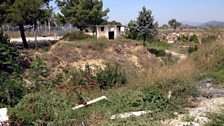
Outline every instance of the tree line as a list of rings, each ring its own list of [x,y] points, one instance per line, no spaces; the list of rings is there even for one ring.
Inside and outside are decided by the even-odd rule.
[[[0,25],[7,23],[18,26],[19,28],[21,37],[23,42],[24,48],[28,48],[28,44],[26,39],[25,32],[26,30],[24,26],[31,25],[33,29],[36,38],[36,32],[38,23],[42,23],[49,22],[53,17],[58,24],[64,24],[69,23],[76,27],[81,31],[88,29],[92,30],[92,32],[95,32],[96,26],[105,23],[111,23],[106,20],[108,19],[107,15],[110,10],[108,9],[103,10],[103,2],[100,0],[56,0],[57,7],[60,9],[60,13],[54,14],[53,8],[48,4],[53,0],[0,0]],[[132,20],[128,25],[128,29],[127,34],[128,38],[134,39],[138,38],[142,38],[144,42],[144,47],[146,44],[146,39],[151,39],[155,37],[157,33],[158,24],[155,20],[151,10],[147,10],[144,6],[138,16],[136,20]],[[174,19],[171,19],[168,24],[176,30],[181,24]]]
[[[103,10],[103,3],[102,1],[94,0],[56,0],[56,2],[61,12],[62,13],[56,14],[53,13],[53,8],[48,4],[53,0],[1,0],[0,3],[0,26],[4,23],[9,23],[15,25],[19,27],[21,37],[23,41],[24,48],[28,48],[28,44],[26,40],[25,31],[26,30],[23,26],[29,25],[33,26],[34,32],[36,31],[38,22],[43,23],[47,21],[53,16],[56,18],[57,22],[62,24],[69,23],[75,26],[82,31],[90,27],[93,31],[96,25],[100,24],[106,20],[107,18],[107,14],[109,11],[109,9]]]

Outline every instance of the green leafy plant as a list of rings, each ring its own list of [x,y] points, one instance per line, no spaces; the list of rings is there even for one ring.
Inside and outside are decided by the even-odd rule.
[[[106,65],[108,66],[104,69],[98,69],[97,73],[96,74],[97,83],[98,83],[100,88],[105,89],[111,88],[111,87],[115,86],[119,86],[124,85],[127,81],[126,77],[125,76],[125,72],[121,70],[120,66],[117,64],[115,65]]]
[[[0,74],[0,103],[1,101],[0,105],[8,105],[12,106],[16,105],[23,96],[24,96],[26,89],[24,85],[24,83],[22,79],[22,78],[19,77],[15,75],[16,76],[13,76],[1,71]]]
[[[224,122],[224,114],[222,109],[221,113],[212,113],[208,115],[210,120],[209,122],[204,125],[206,126],[223,126]]]
[[[37,93],[32,93],[25,96],[15,107],[10,110],[11,119],[10,123],[12,124],[10,125],[20,125],[31,126],[36,124],[37,125],[47,125],[47,124],[57,120],[67,120],[72,119],[75,114],[75,112],[70,109],[74,106],[73,102],[69,101],[72,99],[65,99],[64,96],[58,93],[54,92],[48,93],[50,92],[39,92]]]
[[[45,86],[51,87],[51,86],[48,82],[47,76],[48,78],[49,74],[49,71],[46,66],[46,64],[40,57],[36,56],[31,65],[30,73],[31,72],[30,78],[34,83],[34,84],[31,88],[32,91],[39,91],[41,89],[45,89],[48,87]]]
[[[17,51],[15,46],[11,44],[8,37],[3,34],[4,33],[0,31],[0,60],[1,58],[0,63],[0,70],[8,73],[19,72],[21,73],[22,68],[21,68],[20,64],[20,60],[19,53]]]
[[[188,36],[182,35],[178,37],[178,40],[182,42],[188,42],[189,39]]]
[[[81,40],[89,38],[92,38],[92,36],[88,35],[83,32],[75,31],[77,32],[73,32],[66,34],[63,38],[63,39],[68,41]]]
[[[193,47],[189,47],[188,49],[188,53],[192,53],[198,50],[198,46],[196,45]]]
[[[190,36],[189,40],[190,42],[199,43],[199,41],[197,35],[193,34],[195,35]]]
[[[21,98],[23,97],[25,90],[22,79],[20,76],[20,75],[22,72],[22,67],[21,67],[19,54],[17,51],[16,47],[10,43],[8,37],[3,34],[3,32],[0,32],[0,104],[4,105],[8,105],[13,106],[18,103]]]

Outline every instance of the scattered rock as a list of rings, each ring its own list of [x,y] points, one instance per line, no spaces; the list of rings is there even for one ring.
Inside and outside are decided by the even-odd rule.
[[[215,80],[208,78],[206,79],[201,81],[197,84],[197,88],[200,93],[200,95],[203,97],[210,98],[214,97],[212,98],[217,97],[224,97],[224,89],[218,88],[216,88],[215,83],[216,83]]]

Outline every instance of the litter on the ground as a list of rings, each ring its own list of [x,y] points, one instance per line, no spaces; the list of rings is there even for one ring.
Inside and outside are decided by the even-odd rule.
[[[119,118],[123,119],[126,118],[133,116],[137,117],[145,114],[152,113],[152,111],[150,110],[146,110],[148,111],[143,111],[133,112],[129,112],[120,114],[114,115],[111,116],[111,120]]]
[[[84,107],[97,102],[104,100],[108,100],[109,99],[105,96],[101,96],[101,97],[95,99],[88,102],[86,103],[88,104],[83,104],[75,106],[77,107],[71,108],[74,110]]]
[[[0,111],[0,123],[1,125],[6,123],[9,119],[8,118],[7,112],[7,108],[1,108]]]

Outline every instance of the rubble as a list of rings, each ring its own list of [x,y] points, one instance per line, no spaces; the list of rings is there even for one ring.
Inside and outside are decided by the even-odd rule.
[[[135,117],[150,113],[152,113],[152,111],[150,110],[146,110],[148,111],[143,111],[133,112],[129,112],[115,115],[112,115],[110,119],[113,120],[119,118],[123,118],[121,119],[127,118],[132,116],[136,116]]]
[[[9,118],[8,117],[7,113],[8,109],[6,108],[1,108],[0,111],[0,125],[2,125],[7,126]]]

